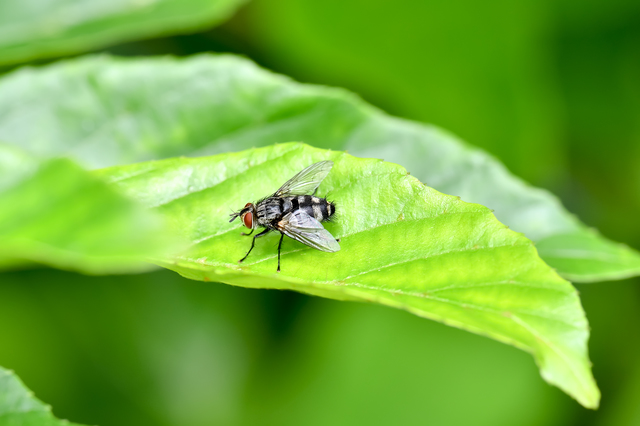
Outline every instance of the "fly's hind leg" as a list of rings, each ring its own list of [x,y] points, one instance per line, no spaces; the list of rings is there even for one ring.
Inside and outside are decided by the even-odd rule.
[[[284,236],[284,233],[281,233],[281,236],[278,247],[278,263],[277,272],[281,271],[280,270],[280,259],[281,247]]]
[[[255,239],[265,235],[272,230],[268,228],[266,229],[260,233],[254,236],[252,240],[252,244],[250,249],[247,253],[243,258],[239,260],[239,264],[240,263],[246,259],[254,247],[255,243]]]

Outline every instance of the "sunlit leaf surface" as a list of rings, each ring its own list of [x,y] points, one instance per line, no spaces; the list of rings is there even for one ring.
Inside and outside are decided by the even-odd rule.
[[[51,412],[51,407],[44,404],[40,401],[36,399],[31,391],[27,389],[17,376],[13,372],[0,367],[0,424],[8,426],[74,426],[66,420],[56,419]]]
[[[192,245],[179,257],[156,257],[156,262],[189,278],[259,288],[291,289],[334,299],[368,301],[395,307],[505,342],[532,353],[545,379],[561,388],[588,407],[598,406],[599,393],[591,375],[587,352],[588,327],[576,290],[540,259],[532,242],[497,221],[489,209],[438,192],[422,184],[397,165],[374,159],[359,159],[341,152],[320,150],[302,144],[290,143],[235,153],[196,158],[179,158],[108,168],[97,172],[99,176],[116,185],[127,194],[160,212]],[[338,253],[320,252],[285,237],[282,248],[282,271],[276,274],[278,232],[256,240],[256,247],[242,265],[238,263],[250,246],[251,239],[242,235],[238,221],[229,224],[229,213],[276,191],[283,182],[308,165],[328,158],[336,163],[317,193],[336,202],[336,218],[325,226],[340,241],[341,249]]]
[[[512,175],[496,160],[482,151],[470,147],[438,128],[389,117],[345,91],[317,86],[302,85],[259,68],[248,60],[230,56],[203,55],[187,59],[164,58],[160,59],[128,60],[102,56],[64,62],[40,69],[22,69],[0,80],[0,138],[26,148],[34,155],[45,156],[68,154],[91,168],[183,155],[207,155],[296,140],[322,148],[345,149],[357,156],[381,158],[403,165],[417,178],[440,191],[493,208],[499,220],[538,243],[543,259],[565,277],[580,282],[617,279],[640,274],[640,256],[636,251],[606,239],[586,227],[564,209],[557,199],[546,191],[531,187]]]
[[[0,4],[0,64],[14,63],[38,58],[79,52],[104,46],[111,43],[146,37],[184,32],[192,32],[215,24],[229,17],[244,0],[114,0],[104,1],[82,0],[2,0]]]
[[[169,249],[175,241],[164,232],[161,218],[136,203],[117,194],[103,183],[68,159],[58,159],[46,160],[40,163],[29,159],[18,151],[0,146],[0,206],[0,269],[13,268],[38,263],[60,268],[95,274],[121,272],[132,272],[150,269],[150,265],[142,260],[147,256],[157,254]]]

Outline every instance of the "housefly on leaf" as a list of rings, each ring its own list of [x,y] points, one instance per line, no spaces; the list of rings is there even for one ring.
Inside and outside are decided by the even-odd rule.
[[[280,255],[282,242],[285,235],[304,244],[316,249],[327,252],[335,252],[341,250],[338,242],[323,226],[321,222],[329,220],[335,212],[335,205],[324,198],[316,197],[317,188],[330,171],[333,165],[333,161],[323,161],[311,165],[301,171],[283,185],[273,194],[254,203],[248,203],[240,211],[232,213],[230,223],[239,216],[243,224],[252,231],[245,235],[251,235],[256,228],[261,227],[265,229],[253,237],[251,247],[247,253],[239,262],[244,261],[248,256],[254,247],[256,238],[262,237],[272,231],[279,231],[281,235],[278,247],[278,267],[276,271],[280,271]]]

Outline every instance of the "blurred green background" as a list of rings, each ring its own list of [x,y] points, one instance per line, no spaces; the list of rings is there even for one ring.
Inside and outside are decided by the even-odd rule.
[[[79,423],[105,425],[317,425],[392,424],[415,425],[640,425],[640,291],[638,279],[578,286],[592,330],[590,348],[595,375],[604,396],[599,411],[585,410],[567,396],[543,382],[530,356],[512,347],[384,307],[330,301],[287,292],[249,290],[217,284],[189,281],[167,271],[132,276],[96,277],[43,269],[0,274],[0,322],[5,343],[0,348],[0,365],[14,369],[37,396],[52,405],[56,415]],[[252,0],[224,25],[201,33],[122,44],[102,51],[129,56],[166,54],[185,55],[207,51],[242,53],[266,67],[301,81],[344,87],[391,114],[440,125],[498,157],[516,174],[557,194],[571,211],[612,239],[640,248],[640,2],[627,0],[486,2],[429,0],[364,1]]]

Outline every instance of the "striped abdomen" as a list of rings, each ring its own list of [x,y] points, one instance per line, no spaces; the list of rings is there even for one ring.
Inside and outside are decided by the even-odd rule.
[[[282,209],[285,214],[291,211],[302,209],[309,215],[313,217],[320,222],[328,220],[335,212],[335,205],[324,198],[317,197],[310,195],[303,195],[299,196],[287,197],[282,198]]]

